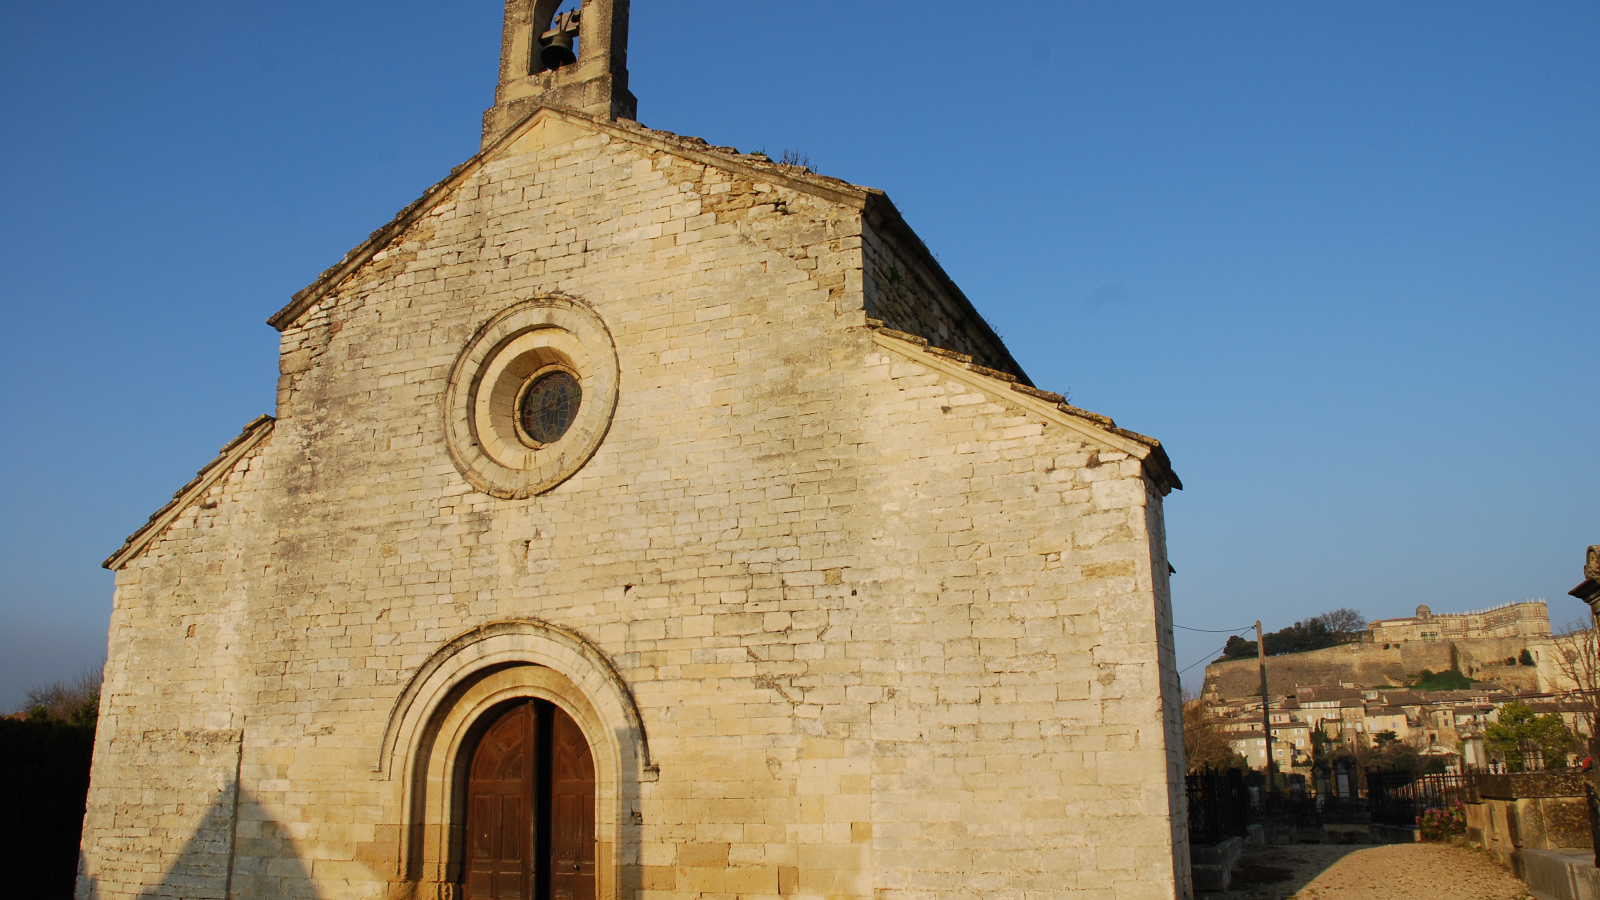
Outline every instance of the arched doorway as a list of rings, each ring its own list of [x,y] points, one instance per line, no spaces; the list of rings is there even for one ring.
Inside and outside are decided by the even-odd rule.
[[[395,875],[419,896],[466,896],[463,889],[469,867],[470,769],[485,732],[505,713],[532,700],[549,700],[574,721],[587,741],[594,778],[594,894],[598,897],[622,897],[639,878],[640,786],[659,778],[633,694],[609,657],[580,634],[534,618],[486,623],[445,642],[415,671],[393,704],[374,769],[375,777],[391,781],[394,814],[401,828]],[[580,883],[572,891],[589,889]]]
[[[466,900],[593,900],[596,896],[596,777],[593,757],[587,740],[572,717],[549,701],[529,698],[492,712],[473,750],[467,779],[464,875]]]

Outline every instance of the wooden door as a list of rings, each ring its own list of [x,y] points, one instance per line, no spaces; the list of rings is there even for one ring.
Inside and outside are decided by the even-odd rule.
[[[596,900],[595,777],[593,757],[584,735],[569,715],[545,700],[534,700],[506,709],[488,726],[473,753],[469,772],[465,864],[465,900]]]
[[[566,713],[557,708],[553,710],[550,746],[550,826],[549,863],[551,900],[596,900],[596,870],[595,811],[596,779],[592,754],[584,736],[576,724]]]
[[[537,721],[532,704],[524,702],[501,714],[481,737],[469,770],[465,869],[466,900],[530,900],[533,896],[533,806],[536,784],[536,737]]]

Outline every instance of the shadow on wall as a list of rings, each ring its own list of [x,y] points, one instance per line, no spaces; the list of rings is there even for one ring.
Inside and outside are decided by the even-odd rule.
[[[318,897],[307,867],[286,830],[244,791],[235,799],[236,785],[224,791],[210,804],[189,839],[167,866],[159,883],[137,886],[131,883],[103,889],[97,882],[84,876],[81,864],[76,900],[227,900],[231,897],[284,898],[288,900],[314,900]],[[140,878],[131,865],[124,867],[129,883]]]

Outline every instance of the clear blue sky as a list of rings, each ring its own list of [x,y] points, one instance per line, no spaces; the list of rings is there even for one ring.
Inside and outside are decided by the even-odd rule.
[[[1280,626],[1335,606],[1394,616],[1425,602],[1438,612],[1545,596],[1558,623],[1583,611],[1565,592],[1580,580],[1583,547],[1600,541],[1600,363],[1600,3],[887,3],[634,0],[631,70],[643,123],[747,150],[802,149],[823,173],[885,189],[1039,384],[1165,442],[1187,487],[1167,502],[1177,621],[1193,627]],[[112,580],[99,564],[252,417],[273,410],[277,341],[264,318],[474,150],[497,73],[500,0],[87,3],[7,3],[0,11],[0,263],[0,414],[0,709],[16,704],[27,687],[102,659]],[[1199,661],[1222,637],[1181,636],[1180,665]]]

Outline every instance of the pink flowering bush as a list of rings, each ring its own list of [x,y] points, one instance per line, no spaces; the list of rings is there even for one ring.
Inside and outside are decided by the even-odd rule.
[[[1463,805],[1458,802],[1446,808],[1427,809],[1417,820],[1421,838],[1425,840],[1443,841],[1452,836],[1464,834],[1466,829],[1466,813]]]

